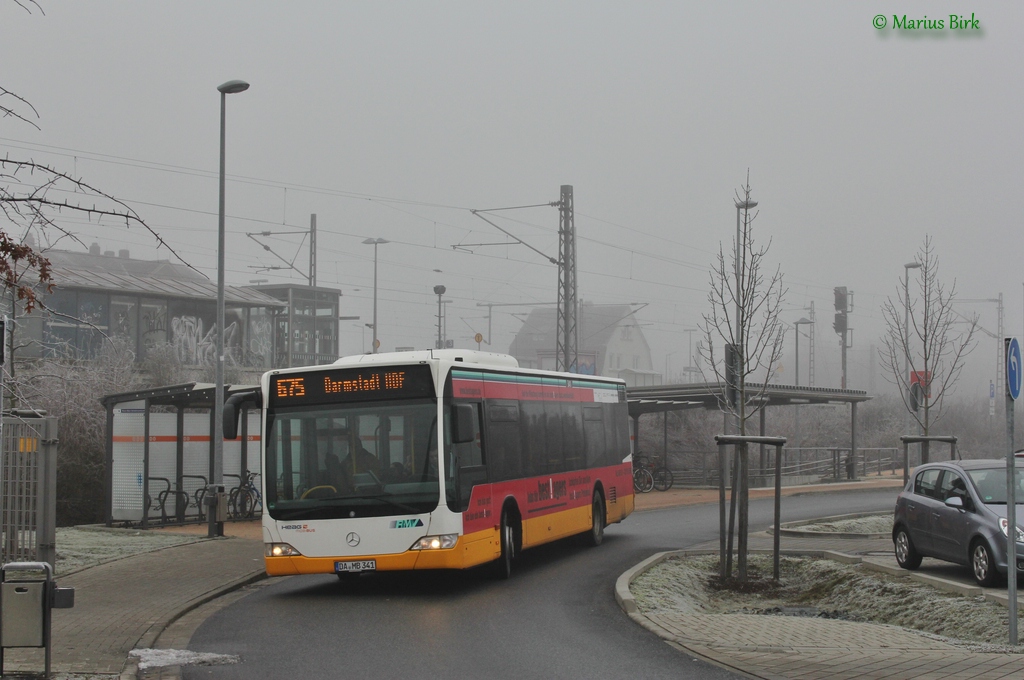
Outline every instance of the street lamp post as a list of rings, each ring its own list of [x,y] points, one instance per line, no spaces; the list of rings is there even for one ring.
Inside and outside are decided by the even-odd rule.
[[[796,366],[795,371],[795,380],[796,386],[800,386],[799,377],[799,370],[800,366],[799,359],[799,327],[802,325],[809,325],[814,323],[808,319],[804,317],[794,322],[795,332],[795,362]]]
[[[736,201],[737,217],[735,256],[735,282],[736,314],[734,343],[737,354],[738,368],[736,372],[737,382],[741,384],[745,368],[744,363],[744,332],[741,306],[743,301],[741,293],[742,289],[741,230],[743,213],[759,204],[755,201],[747,199],[743,201]],[[741,433],[740,409],[737,403],[737,432]],[[736,395],[740,394],[739,384],[736,385]]]
[[[437,323],[438,333],[436,345],[437,349],[443,349],[442,332],[442,297],[446,291],[445,285],[436,285],[433,289],[434,293],[438,296],[438,308]]]
[[[221,95],[220,122],[219,206],[218,235],[217,324],[216,351],[216,373],[213,434],[213,461],[210,483],[215,486],[223,485],[223,416],[224,394],[224,368],[225,280],[225,151],[226,95],[243,92],[249,88],[249,83],[239,80],[232,80],[222,84],[217,88]],[[223,536],[223,524],[216,521],[216,509],[217,495],[212,495],[212,503],[209,508],[208,536],[212,537]]]
[[[799,376],[799,370],[800,366],[799,357],[799,340],[800,326],[814,323],[807,318],[803,317],[794,323],[795,337],[795,382],[797,387],[800,387]],[[795,430],[794,447],[799,457],[799,452],[801,440],[800,433],[800,404],[795,404]]]
[[[377,333],[377,249],[378,245],[389,243],[388,240],[381,238],[367,238],[361,243],[366,244],[372,244],[374,247],[374,277],[373,300],[373,311],[372,328],[373,332],[372,353],[378,353],[379,343]]]

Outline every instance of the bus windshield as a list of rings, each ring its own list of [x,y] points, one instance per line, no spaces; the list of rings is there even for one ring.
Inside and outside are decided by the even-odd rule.
[[[437,402],[430,398],[277,408],[268,412],[265,466],[267,493],[267,510],[274,519],[282,521],[418,514],[433,511],[440,501],[436,448],[437,438]]]

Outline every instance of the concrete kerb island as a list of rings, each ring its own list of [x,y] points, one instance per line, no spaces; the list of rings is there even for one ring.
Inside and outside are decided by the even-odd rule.
[[[868,627],[868,632],[856,633],[848,639],[819,635],[822,622],[816,619],[818,628],[796,617],[777,617],[770,624],[777,632],[790,629],[779,635],[786,640],[751,644],[751,634],[728,620],[737,616],[757,617],[747,614],[700,614],[675,620],[654,620],[640,611],[630,590],[630,584],[647,571],[669,558],[717,555],[718,550],[677,550],[657,553],[621,574],[615,582],[615,597],[620,607],[633,621],[689,655],[750,677],[767,678],[789,677],[790,672],[804,678],[858,677],[869,672],[867,667],[857,665],[878,663],[877,669],[889,669],[869,677],[901,677],[913,669],[909,664],[927,661],[951,669],[950,678],[959,677],[952,669],[968,655],[977,656],[979,674],[971,673],[975,677],[1024,677],[1024,655],[996,653],[970,653],[939,641],[930,644],[927,639],[897,627],[880,624],[827,621],[823,624]],[[822,558],[916,581],[942,591],[968,597],[984,595],[987,600],[1007,606],[1006,594],[933,576],[908,571],[887,563],[884,558],[863,557],[832,550],[783,549],[781,555],[789,557]],[[688,618],[697,619],[698,630],[705,634],[705,639],[690,636],[685,626]],[[711,646],[706,638],[709,628],[719,635]],[[751,549],[750,554],[772,554],[771,550]],[[1014,668],[1010,675],[995,670]],[[807,664],[799,672],[794,665]],[[941,674],[930,677],[948,677]]]

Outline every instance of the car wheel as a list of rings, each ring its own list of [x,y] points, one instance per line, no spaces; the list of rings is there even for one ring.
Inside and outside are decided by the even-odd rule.
[[[900,567],[910,570],[916,570],[920,565],[922,561],[922,556],[917,551],[909,535],[905,529],[901,527],[897,532],[894,541],[896,559]]]
[[[971,551],[971,564],[975,580],[980,586],[989,587],[996,585],[999,581],[999,575],[996,569],[991,550],[985,541],[979,540],[974,545]]]

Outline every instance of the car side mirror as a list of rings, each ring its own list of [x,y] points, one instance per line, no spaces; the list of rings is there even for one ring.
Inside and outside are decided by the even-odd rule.
[[[945,500],[945,505],[951,508],[955,508],[959,510],[964,510],[964,503],[962,498],[958,496],[951,496]]]

